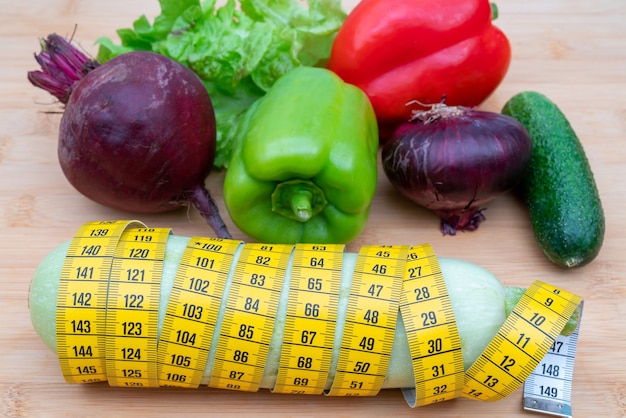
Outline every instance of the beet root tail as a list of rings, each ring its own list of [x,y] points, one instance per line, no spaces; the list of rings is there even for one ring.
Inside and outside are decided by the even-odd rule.
[[[232,237],[219,213],[219,210],[208,189],[201,184],[190,191],[188,198],[190,202],[199,212],[203,216],[218,238],[229,239]]]

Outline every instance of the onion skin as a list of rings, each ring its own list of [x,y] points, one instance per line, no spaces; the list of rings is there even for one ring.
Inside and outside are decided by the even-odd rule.
[[[524,126],[512,118],[498,113],[482,111],[461,106],[449,107],[441,103],[424,112],[417,112],[411,120],[399,126],[390,139],[382,148],[382,166],[387,177],[394,187],[405,197],[419,205],[434,211],[441,219],[441,230],[444,235],[455,235],[457,231],[475,231],[485,219],[483,212],[484,205],[502,193],[511,189],[519,182],[529,162],[532,146],[530,137]]]

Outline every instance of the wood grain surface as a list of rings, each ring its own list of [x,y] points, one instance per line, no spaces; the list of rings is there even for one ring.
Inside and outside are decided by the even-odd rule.
[[[56,146],[60,107],[44,92],[33,87],[26,80],[26,72],[37,68],[32,54],[39,51],[38,39],[52,32],[70,36],[76,27],[75,39],[89,52],[95,54],[94,42],[99,36],[115,37],[115,29],[128,26],[143,13],[151,19],[159,13],[158,0],[43,0],[31,1],[0,0],[0,32],[0,258],[0,417],[228,416],[313,416],[528,417],[537,415],[523,411],[521,389],[500,402],[489,403],[460,399],[414,410],[407,406],[399,390],[387,390],[373,398],[335,398],[320,396],[274,395],[265,389],[253,394],[209,389],[187,390],[162,389],[138,390],[112,388],[105,384],[69,385],[64,382],[56,358],[37,337],[31,326],[27,301],[30,281],[37,264],[51,249],[71,237],[84,221],[138,217],[104,208],[80,196],[66,181],[57,163]],[[498,112],[509,97],[523,90],[538,90],[554,100],[568,116],[584,144],[597,181],[606,214],[607,227],[604,247],[596,260],[582,269],[566,270],[555,267],[542,255],[533,238],[526,208],[510,193],[488,205],[486,221],[477,232],[442,237],[435,216],[399,197],[382,174],[369,221],[364,232],[347,249],[354,252],[364,244],[408,244],[431,243],[440,256],[461,258],[487,267],[506,284],[524,286],[539,278],[585,297],[585,307],[573,383],[573,409],[575,417],[626,417],[626,340],[622,333],[626,327],[626,176],[626,3],[622,0],[498,0],[500,15],[496,23],[509,35],[513,50],[512,66],[503,84],[481,107]],[[176,235],[212,234],[197,213],[184,211],[140,218],[150,226],[172,227]],[[247,239],[229,220],[222,198],[223,172],[210,175],[208,183],[235,238]],[[357,0],[345,1],[344,5],[349,11]]]

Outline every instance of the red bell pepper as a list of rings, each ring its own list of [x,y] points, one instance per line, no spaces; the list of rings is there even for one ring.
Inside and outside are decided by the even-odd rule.
[[[370,98],[381,128],[381,143],[401,123],[409,119],[413,110],[422,110],[421,104],[439,104],[444,96],[446,105],[478,106],[494,91],[504,78],[511,60],[510,44],[504,33],[492,24],[497,9],[485,0],[362,0],[349,14],[334,41],[328,67],[345,81],[361,88]]]

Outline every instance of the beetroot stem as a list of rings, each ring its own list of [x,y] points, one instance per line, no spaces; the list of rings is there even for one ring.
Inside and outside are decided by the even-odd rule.
[[[27,75],[29,81],[35,86],[43,89],[55,97],[63,104],[67,104],[72,91],[75,85],[83,79],[87,73],[99,66],[98,62],[88,57],[64,38],[56,34],[50,34],[47,38],[41,40],[41,52],[35,55],[35,59],[40,66],[41,70],[30,71]]]
[[[189,200],[205,219],[210,227],[212,228],[218,238],[230,239],[232,237],[219,213],[219,210],[208,189],[202,185],[199,185],[189,192],[188,197]]]

